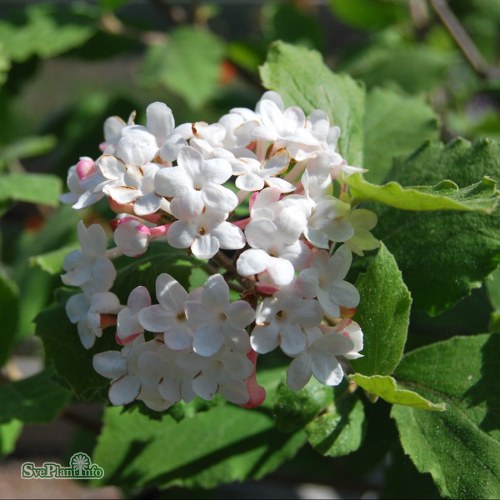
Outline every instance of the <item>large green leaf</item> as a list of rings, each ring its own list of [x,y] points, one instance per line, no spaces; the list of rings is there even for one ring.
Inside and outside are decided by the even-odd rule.
[[[322,109],[328,113],[332,124],[339,126],[341,130],[339,145],[340,153],[353,165],[362,165],[363,159],[363,134],[364,88],[347,75],[335,74],[326,66],[318,52],[276,41],[271,47],[265,64],[259,69],[263,83],[266,88],[275,90],[281,94],[287,105],[299,105],[307,114],[314,109]]]
[[[382,244],[379,252],[366,271],[358,277],[356,285],[362,297],[354,318],[361,326],[364,334],[364,357],[351,361],[355,370],[366,375],[378,374],[383,375],[391,374],[401,358],[407,336],[411,303],[411,296],[403,280],[396,261],[386,247]]]
[[[472,289],[480,285],[484,278],[497,268],[500,257],[500,213],[497,209],[493,214],[471,213],[460,213],[449,211],[425,213],[402,211],[386,207],[378,207],[379,222],[374,232],[387,246],[394,255],[403,274],[404,280],[411,292],[416,305],[433,316],[449,308],[459,300],[469,295]],[[407,160],[396,164],[391,173],[391,179],[403,185],[434,184],[445,178],[453,180],[461,187],[470,186],[487,175],[498,181],[500,177],[500,144],[486,139],[473,144],[463,140],[456,140],[448,145],[428,144]]]
[[[34,423],[49,422],[54,419],[69,400],[70,396],[70,392],[53,380],[53,370],[45,370],[45,371],[22,380],[4,383],[0,387],[0,423],[8,423],[14,419],[19,420],[25,423]]]
[[[416,392],[401,387],[394,378],[386,375],[375,375],[368,377],[358,373],[354,373],[349,378],[373,396],[379,397],[392,404],[404,405],[423,410],[440,411],[444,411],[447,407],[442,403],[434,403],[424,398]]]
[[[13,173],[0,176],[0,210],[6,207],[8,201],[19,201],[28,202],[53,206],[57,206],[60,195],[62,191],[62,182],[58,177],[48,174],[21,174]]]
[[[498,202],[498,192],[496,188],[496,182],[485,176],[481,181],[461,189],[453,181],[445,180],[434,186],[403,187],[399,183],[392,181],[381,186],[367,182],[361,174],[355,174],[346,179],[356,202],[373,201],[404,210],[423,211],[446,210],[471,211],[481,211],[489,213],[495,209]]]
[[[166,413],[157,420],[152,420],[135,409],[124,413],[119,407],[105,410],[103,431],[100,435],[93,459],[107,471],[103,481],[127,487],[142,487],[154,485],[162,487],[179,486],[213,488],[219,484],[250,479],[259,479],[274,470],[285,461],[293,457],[306,441],[305,432],[301,431],[292,434],[279,432],[275,426],[270,406],[276,383],[262,382],[268,393],[268,402],[262,407],[250,411],[227,403],[178,422]]]
[[[224,47],[221,41],[214,35],[208,31],[201,29],[187,26],[174,29],[170,32],[168,42],[152,45],[147,51],[142,72],[143,84],[150,85],[162,84],[182,97],[194,109],[199,108],[215,96],[218,87],[220,67],[224,54]]]
[[[359,449],[363,442],[366,430],[366,422],[363,404],[357,396],[349,392],[348,385],[345,383],[333,389],[334,397],[332,404],[320,415],[309,423],[306,428],[308,440],[315,450],[326,456],[334,457],[347,455]]]
[[[16,283],[3,273],[0,268],[0,306],[2,327],[0,331],[0,367],[4,365],[8,358],[15,339],[19,317],[19,289]]]
[[[457,337],[418,349],[405,355],[394,375],[407,387],[413,387],[426,398],[438,399],[447,403],[447,412],[428,412],[402,406],[394,406],[391,413],[397,424],[403,448],[421,472],[430,472],[442,495],[453,498],[498,498],[500,494],[500,374],[498,359],[500,348],[500,334],[492,334],[466,337]]]
[[[367,180],[377,184],[384,181],[392,166],[393,158],[407,156],[412,153],[426,141],[438,139],[438,119],[431,107],[422,98],[403,95],[384,89],[377,88],[367,94],[364,122],[364,161],[363,167],[369,170],[365,175]]]

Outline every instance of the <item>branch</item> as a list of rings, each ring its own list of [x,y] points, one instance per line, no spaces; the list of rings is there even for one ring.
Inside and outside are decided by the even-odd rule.
[[[444,25],[452,37],[462,53],[471,66],[480,76],[488,78],[492,76],[493,71],[488,64],[468,34],[463,27],[458,19],[449,7],[446,0],[430,0],[433,8]]]

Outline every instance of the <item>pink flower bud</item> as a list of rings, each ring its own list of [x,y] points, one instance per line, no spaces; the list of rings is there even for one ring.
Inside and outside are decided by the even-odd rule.
[[[79,161],[76,166],[76,171],[78,176],[80,180],[84,180],[96,172],[94,160],[88,157],[81,157]]]
[[[257,353],[252,349],[247,355],[248,359],[251,361],[254,366],[252,374],[246,379],[245,383],[247,387],[249,394],[249,399],[247,403],[240,405],[243,408],[251,409],[260,406],[264,401],[266,397],[266,392],[264,388],[257,383],[256,376],[256,371]]]

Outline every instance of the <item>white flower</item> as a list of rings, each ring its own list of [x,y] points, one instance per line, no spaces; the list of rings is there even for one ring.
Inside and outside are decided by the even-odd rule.
[[[344,374],[343,368],[337,359],[337,356],[345,355],[353,351],[354,345],[350,339],[338,333],[333,332],[324,334],[320,328],[314,328],[307,331],[307,338],[308,348],[294,358],[287,370],[287,385],[294,390],[299,390],[303,388],[310,379],[312,374],[319,381],[325,385],[334,386],[338,385],[342,381]]]
[[[227,400],[236,404],[244,404],[248,402],[250,398],[247,386],[245,382],[253,373],[253,363],[250,361],[245,353],[237,352],[233,352],[223,348],[218,353],[210,357],[203,357],[192,353],[178,360],[178,364],[185,369],[191,369],[197,373],[193,380],[192,385],[193,390],[197,395],[206,400],[210,400],[218,391]]]
[[[264,188],[266,184],[279,190],[280,192],[285,193],[295,190],[295,186],[287,181],[277,176],[287,169],[290,158],[288,152],[284,149],[279,149],[263,162],[259,161],[256,156],[249,151],[245,156],[238,157],[229,160],[233,167],[233,174],[237,176],[235,183],[238,188],[245,191],[259,191]]]
[[[101,322],[102,320],[101,315],[112,314],[116,314],[120,311],[121,307],[119,300],[112,292],[99,292],[91,295],[81,294],[77,294],[70,297],[66,304],[66,312],[69,319],[73,324],[77,324],[78,333],[83,346],[88,349],[94,345],[96,337],[101,337],[103,332]]]
[[[142,255],[147,251],[151,238],[151,230],[140,221],[134,217],[126,216],[117,221],[117,226],[114,232],[114,240],[118,248],[122,251],[124,255],[131,257],[136,257]]]
[[[254,127],[251,132],[254,137],[268,141],[274,142],[275,146],[286,147],[294,159],[297,152],[304,150],[310,150],[315,151],[320,149],[320,143],[310,132],[307,127],[306,116],[301,108],[294,106],[285,109],[281,96],[277,93],[273,91],[267,91],[261,98],[256,106],[256,113],[259,117],[260,124]],[[296,159],[301,158],[298,154]]]
[[[85,208],[95,203],[104,197],[103,187],[107,181],[96,168],[95,161],[88,157],[80,157],[79,162],[75,165],[71,166],[68,172],[67,179],[67,185],[70,191],[69,193],[65,193],[60,196],[60,201],[67,204],[71,204],[73,209],[80,209]]]
[[[352,254],[350,250],[346,245],[342,245],[334,254],[330,259],[328,256],[328,252],[324,250],[320,250],[313,254],[311,261],[311,267],[303,270],[299,275],[298,279],[298,283],[306,297],[317,297],[326,314],[332,317],[340,317],[340,306],[351,308],[357,306],[360,298],[357,289],[350,283],[344,280],[350,267],[352,260]]]
[[[147,163],[140,166],[128,165],[118,158],[104,154],[98,161],[98,167],[104,177],[108,180],[105,184],[103,188],[104,193],[108,195],[115,201],[120,204],[134,203],[134,212],[138,215],[146,215],[154,213],[160,209],[168,210],[168,202],[161,196],[156,193],[154,179],[160,167],[153,163]]]
[[[251,334],[251,345],[255,351],[262,354],[270,352],[279,345],[284,353],[290,356],[295,356],[303,351],[306,347],[306,333],[309,328],[318,326],[323,318],[323,310],[316,299],[303,299],[288,291],[281,291],[272,298],[267,298],[258,306],[256,316],[256,325]]]
[[[157,411],[162,411],[171,406],[174,402],[166,400],[160,395],[156,375],[144,370],[140,365],[139,360],[144,353],[157,351],[160,345],[156,340],[145,342],[142,335],[131,344],[125,347],[120,351],[107,351],[95,355],[93,359],[94,369],[101,375],[111,380],[108,396],[111,403],[116,406],[124,405],[136,400],[141,400],[149,407]]]
[[[186,311],[190,322],[193,326],[194,333],[193,346],[194,352],[203,356],[211,356],[220,350],[224,343],[230,349],[246,353],[250,350],[249,337],[245,329],[255,318],[255,312],[247,301],[238,300],[231,303],[229,297],[229,287],[220,273],[209,277],[202,290],[201,301],[186,301]]]
[[[139,322],[143,328],[151,332],[156,332],[163,333],[165,344],[172,349],[177,350],[181,350],[190,349],[192,345],[192,331],[187,318],[185,308],[185,303],[188,298],[188,294],[182,286],[173,277],[165,273],[161,273],[156,280],[156,296],[159,304],[152,305],[143,309],[139,312]]]
[[[186,368],[181,366],[178,361],[184,357],[193,355],[190,353],[186,353],[173,350],[162,344],[154,351],[147,351],[141,354],[139,360],[139,366],[142,371],[152,379],[156,381],[157,389],[162,398],[169,401],[176,402],[183,400],[187,402],[191,401],[196,395],[192,388],[192,381],[196,373],[193,369]]]
[[[242,231],[237,226],[226,221],[227,214],[213,209],[206,209],[199,215],[189,218],[188,221],[178,220],[172,224],[167,234],[167,240],[170,245],[175,248],[191,248],[191,250],[196,257],[202,259],[208,259],[212,257],[221,249],[233,250],[245,247],[245,237]],[[176,214],[175,209],[173,211],[174,217]]]
[[[252,247],[241,254],[237,261],[237,272],[243,276],[249,276],[267,271],[276,285],[288,285],[293,279],[295,271],[303,268],[309,257],[310,249],[299,239],[306,221],[303,211],[299,207],[291,206],[284,206],[275,217],[271,208],[270,215],[275,218],[271,220],[262,216],[256,220],[252,220],[246,227],[245,232],[248,244]]]
[[[325,335],[331,331],[332,332],[338,333],[351,340],[353,344],[353,348],[350,352],[343,354],[343,357],[347,359],[357,359],[364,356],[358,352],[363,349],[363,333],[358,323],[348,318],[344,318],[334,327],[329,327],[325,325],[321,325],[320,328]]]
[[[122,345],[132,342],[136,337],[144,332],[144,329],[139,322],[139,313],[145,308],[151,305],[151,299],[148,291],[144,286],[140,286],[133,289],[128,298],[127,306],[120,310],[117,319],[117,326],[116,337],[118,342]]]
[[[224,147],[229,149],[245,147],[254,140],[251,134],[251,130],[260,123],[257,114],[252,110],[245,108],[232,108],[229,113],[223,116],[219,119],[219,123],[224,127],[226,133],[223,142]]]
[[[81,287],[87,293],[103,292],[109,290],[112,286],[116,277],[116,271],[111,260],[107,258],[106,247],[107,239],[103,229],[100,225],[94,224],[87,228],[81,220],[78,225],[78,233],[81,249],[72,252],[66,256],[63,262],[63,269],[67,272],[60,276],[65,285]]]
[[[186,220],[201,213],[204,208],[210,208],[229,213],[237,206],[238,202],[237,196],[230,190],[222,186],[232,175],[231,165],[225,159],[213,159],[205,160],[199,152],[191,147],[185,147],[180,150],[177,160],[178,166],[161,168],[156,175],[155,181],[156,191],[161,195],[167,197],[173,197],[171,204],[171,209],[178,219]]]
[[[144,127],[139,125],[131,125],[124,127],[121,131],[121,135],[116,145],[115,156],[121,160],[126,164],[132,166],[142,166],[153,161],[158,151],[158,145],[155,136]]]

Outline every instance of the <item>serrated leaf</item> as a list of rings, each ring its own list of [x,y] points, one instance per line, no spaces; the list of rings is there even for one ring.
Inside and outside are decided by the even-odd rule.
[[[498,359],[500,348],[500,334],[489,334],[455,338],[423,347],[407,354],[403,359],[395,373],[396,378],[407,387],[416,387],[421,395],[431,399],[438,398],[447,404],[447,412],[425,412],[402,406],[394,406],[391,415],[396,421],[404,451],[409,455],[420,472],[430,472],[443,497],[456,498],[498,498],[500,494],[500,382]]]
[[[481,181],[461,189],[453,181],[445,180],[434,186],[405,187],[396,182],[392,181],[381,186],[373,184],[365,180],[361,174],[354,174],[346,179],[356,202],[371,201],[378,202],[399,209],[417,211],[451,210],[466,211],[481,211],[489,214],[495,209],[498,202],[498,192],[496,188],[496,182],[485,176]]]
[[[356,286],[360,293],[361,299],[354,318],[361,325],[364,335],[363,358],[350,361],[355,370],[366,375],[380,374],[384,375],[392,373],[402,356],[407,336],[411,303],[411,296],[403,280],[395,259],[382,243],[380,249],[365,273],[361,274],[357,279]]]
[[[227,403],[178,422],[167,414],[153,421],[140,413],[137,409],[122,413],[120,408],[107,408],[104,417],[104,427],[94,453],[94,461],[107,471],[104,480],[112,484],[118,483],[123,486],[144,487],[155,485],[161,488],[176,486],[212,488],[220,484],[251,479],[260,479],[294,456],[306,442],[304,431],[290,434],[280,432],[276,429],[269,407],[251,410],[245,409]],[[264,383],[269,396],[272,389]]]
[[[180,96],[194,109],[198,109],[215,96],[218,87],[220,67],[225,51],[224,46],[218,38],[208,31],[201,29],[187,26],[173,29],[170,33],[168,41],[162,44],[155,44],[148,49],[142,70],[142,79],[144,84],[151,85],[163,84]]]
[[[433,110],[425,102],[422,98],[399,94],[383,89],[377,88],[367,94],[364,122],[364,160],[363,167],[367,169],[365,176],[368,181],[378,184],[384,181],[392,166],[392,159],[398,157],[406,157],[428,140],[438,140],[438,120]]]
[[[275,397],[275,402],[273,408],[273,412],[277,428],[284,432],[293,432],[303,427],[326,408],[333,400],[333,395],[331,387],[326,386],[312,379],[304,388],[298,391],[292,391],[283,381],[278,387]]]
[[[403,274],[404,280],[411,292],[416,305],[433,316],[448,309],[461,299],[469,295],[472,289],[478,286],[497,267],[500,256],[500,213],[498,209],[491,214],[444,211],[422,213],[404,211],[378,206],[379,220],[374,232],[394,255]],[[497,181],[500,179],[500,144],[486,139],[472,144],[464,140],[456,140],[448,145],[428,144],[411,157],[395,165],[390,175],[391,179],[403,185],[425,184],[431,185],[446,177],[461,187],[469,186],[487,175]]]
[[[16,334],[19,317],[19,299],[20,297],[18,285],[0,270],[0,316],[2,327],[0,330],[0,367],[4,365],[10,354]]]
[[[362,165],[363,139],[364,88],[347,75],[332,73],[324,63],[320,54],[316,51],[294,46],[281,42],[276,42],[271,45],[266,62],[260,69],[260,73],[263,84],[266,88],[275,90],[281,94],[286,104],[300,106],[307,114],[315,109],[321,109],[328,113],[332,125],[340,126],[339,152],[353,165]]]
[[[59,202],[59,197],[62,191],[62,181],[57,176],[49,174],[21,174],[14,173],[10,174],[5,174],[0,176],[0,207],[10,201],[20,201],[47,205],[55,207]]]
[[[105,330],[102,337],[97,339],[94,348],[87,350],[82,346],[75,326],[68,321],[64,304],[46,309],[36,316],[36,333],[43,341],[47,361],[52,364],[57,374],[64,380],[79,399],[92,400],[104,400],[109,382],[98,374],[93,368],[93,357],[96,353],[119,348],[114,339],[114,332],[110,330]]]
[[[53,420],[70,399],[70,392],[53,380],[53,370],[43,370],[45,371],[22,380],[5,383],[0,386],[0,423],[7,423],[14,419],[20,420],[25,423],[34,423],[49,422]]]
[[[55,275],[62,272],[62,265],[65,257],[71,252],[81,247],[76,243],[74,244],[65,246],[59,249],[39,255],[30,258],[30,264],[36,266],[50,274]]]
[[[334,402],[325,412],[313,420],[307,425],[306,430],[309,442],[316,451],[326,456],[334,457],[347,455],[359,449],[362,444],[366,430],[366,422],[363,404],[357,396],[348,392],[346,384],[334,388]]]
[[[446,411],[446,405],[442,403],[434,403],[424,398],[416,392],[407,389],[401,388],[393,377],[386,375],[379,375],[367,376],[357,373],[349,375],[349,379],[353,381],[372,395],[377,396],[383,399],[388,403],[409,406],[416,409],[434,411]]]
[[[18,438],[22,430],[23,426],[22,421],[14,419],[8,423],[4,424],[0,424],[0,458],[13,452]]]

